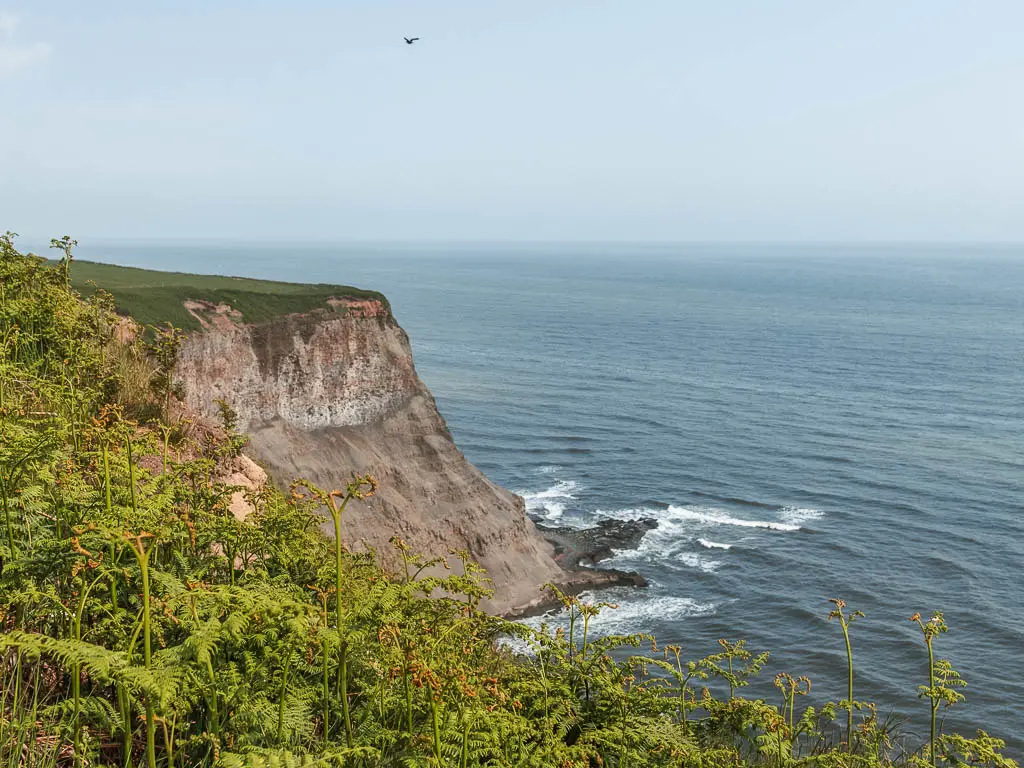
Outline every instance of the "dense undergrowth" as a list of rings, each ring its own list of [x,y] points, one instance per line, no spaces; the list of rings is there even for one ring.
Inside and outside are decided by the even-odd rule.
[[[352,554],[319,530],[325,513],[343,530],[345,507],[375,492],[373,477],[354,477],[346,488],[321,490],[299,480],[286,493],[270,488],[247,492],[252,511],[243,522],[228,509],[236,489],[218,481],[219,468],[234,459],[245,440],[231,431],[229,406],[225,431],[199,425],[175,408],[171,385],[177,333],[158,333],[146,341],[127,337],[108,294],[94,290],[86,301],[70,288],[71,254],[55,266],[17,252],[11,235],[0,240],[0,760],[3,766],[256,766],[260,765],[429,766],[765,766],[1016,765],[1000,755],[1001,743],[981,732],[971,739],[943,733],[936,725],[939,709],[960,700],[958,675],[932,652],[944,625],[940,615],[918,621],[922,634],[920,701],[907,702],[932,729],[924,743],[911,743],[869,704],[855,700],[853,653],[844,698],[817,710],[800,706],[811,683],[796,672],[776,675],[777,702],[742,698],[739,693],[768,657],[723,639],[718,653],[695,662],[643,635],[594,639],[588,635],[590,621],[603,607],[563,597],[571,617],[570,632],[536,631],[484,615],[475,607],[487,591],[483,573],[456,552],[448,578],[425,576],[426,562],[395,540],[406,566],[401,574],[383,574],[371,555]],[[857,615],[835,600],[832,614],[848,643]],[[495,641],[512,634],[533,652],[516,657]]]

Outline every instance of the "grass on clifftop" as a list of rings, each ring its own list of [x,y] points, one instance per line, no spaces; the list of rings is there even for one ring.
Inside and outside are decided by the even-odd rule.
[[[379,300],[388,306],[387,299],[379,292],[341,285],[292,283],[223,276],[167,272],[76,260],[70,270],[73,287],[87,295],[94,291],[93,284],[113,294],[118,312],[129,315],[142,324],[159,325],[168,322],[185,330],[198,330],[201,324],[185,309],[183,302],[189,299],[228,304],[241,313],[244,323],[261,323],[282,315],[319,309],[332,309],[326,302],[330,297],[349,297]]]

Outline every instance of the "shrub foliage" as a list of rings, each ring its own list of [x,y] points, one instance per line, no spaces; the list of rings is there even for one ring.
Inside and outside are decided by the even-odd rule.
[[[658,648],[649,636],[591,637],[592,617],[609,608],[555,592],[569,616],[569,631],[535,630],[486,615],[477,606],[488,593],[485,575],[464,553],[451,553],[451,562],[425,560],[395,538],[404,568],[397,574],[383,573],[372,554],[354,554],[319,530],[325,513],[342,532],[346,508],[376,491],[373,477],[356,477],[343,489],[320,489],[299,478],[286,493],[271,487],[247,492],[250,514],[243,521],[231,513],[231,499],[241,490],[217,481],[219,465],[236,457],[245,441],[233,432],[231,407],[221,405],[225,431],[194,429],[173,406],[173,328],[149,335],[156,343],[126,337],[110,296],[96,289],[85,299],[72,290],[72,240],[54,241],[66,255],[56,266],[17,251],[12,233],[0,238],[0,683],[0,764],[7,766],[330,766],[735,766],[1016,765],[1001,754],[1003,743],[981,731],[973,738],[941,733],[935,713],[962,700],[959,674],[934,654],[935,639],[946,629],[940,613],[919,623],[929,660],[920,709],[932,719],[927,741],[911,745],[855,695],[852,649],[846,698],[817,710],[799,705],[811,681],[788,673],[777,674],[778,703],[738,695],[768,661],[739,642],[721,641],[717,654],[686,662],[679,647]],[[852,614],[833,601],[848,649]]]

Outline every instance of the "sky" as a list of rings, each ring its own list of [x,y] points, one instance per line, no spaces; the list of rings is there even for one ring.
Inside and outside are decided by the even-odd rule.
[[[36,240],[69,233],[82,239],[209,239],[306,241],[1024,241],[1024,3],[1019,0],[538,0],[351,0],[122,2],[118,0],[0,0],[0,226]]]

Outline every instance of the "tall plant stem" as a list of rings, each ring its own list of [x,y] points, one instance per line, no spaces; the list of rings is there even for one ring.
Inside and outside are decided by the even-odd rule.
[[[847,747],[847,753],[852,754],[853,750],[852,740],[854,700],[853,696],[854,686],[854,665],[849,632],[849,625],[858,618],[863,618],[865,614],[859,610],[844,613],[845,601],[837,598],[828,599],[835,607],[828,615],[828,620],[837,619],[843,632],[848,665],[848,681],[846,705],[848,710],[846,739]]]
[[[10,562],[14,562],[17,556],[15,544],[13,525],[10,514],[7,486],[4,479],[0,476],[0,498],[2,502],[8,538]]]
[[[125,439],[129,471],[129,480],[131,505],[134,514],[137,514],[136,481],[136,476],[133,458],[133,450],[131,438],[129,437]]]
[[[12,731],[15,731],[14,721],[20,706],[22,675],[23,677],[22,660],[22,648],[18,647],[16,653],[15,674],[14,679],[13,694],[10,707],[12,715],[10,719]],[[0,744],[6,743],[5,740],[8,722],[8,718],[4,717],[0,717]],[[5,685],[4,692],[4,698],[0,700],[0,711],[5,711],[6,707],[6,694],[7,690]]]
[[[119,714],[122,721],[122,748],[124,764],[127,768],[131,762],[132,737],[131,718],[131,708],[127,692],[122,684],[117,684],[117,691]]]
[[[353,745],[353,731],[350,716],[350,710],[348,696],[348,645],[347,641],[341,640],[339,651],[340,657],[339,673],[341,680],[341,699],[346,739],[346,744],[351,749]]]
[[[936,764],[935,744],[936,742],[936,725],[937,711],[939,704],[939,699],[933,695],[930,698],[930,759],[931,765],[935,768]],[[935,676],[934,653],[932,645],[932,638],[926,634],[925,638],[929,657],[929,692],[934,694],[935,688]]]
[[[848,663],[848,691],[847,702],[848,706],[847,729],[847,751],[852,753],[853,749],[852,740],[853,710],[853,701],[854,669],[851,642],[850,642],[848,624],[845,619],[841,619],[840,621],[844,637]]]
[[[431,717],[433,738],[432,747],[433,754],[438,766],[441,766],[441,743],[437,701],[434,692],[428,688],[427,693],[429,700],[431,711]]]
[[[547,674],[547,667],[549,660],[549,652],[542,650],[539,654],[540,668],[540,675],[543,686],[544,700],[544,731],[545,735],[549,734],[551,729],[550,722],[550,707],[549,682]]]
[[[35,728],[35,724],[38,723],[40,686],[40,679],[43,663],[37,662],[35,668],[35,672],[32,685],[33,693],[33,699],[29,721]]]
[[[113,516],[112,509],[111,484],[110,476],[109,453],[107,442],[103,442],[101,448],[104,476],[105,511],[109,522]],[[118,612],[117,578],[115,569],[111,569],[110,581],[111,602],[114,613]],[[108,557],[111,564],[115,564],[115,545],[111,540],[108,550]]]
[[[584,674],[585,703],[590,706],[590,682],[589,677],[583,669],[586,665],[587,653],[587,644],[589,628],[589,624],[591,616],[589,609],[584,611],[583,616],[584,622],[582,642],[582,646],[580,654],[580,667]]]
[[[353,497],[349,494],[345,495],[340,505],[336,505],[333,493],[328,496],[328,505],[333,523],[335,539],[335,578],[336,600],[336,621],[339,643],[338,687],[341,702],[347,747],[351,748],[353,743],[353,735],[350,717],[348,694],[347,642],[344,640],[342,622],[343,611],[342,602],[343,545],[341,535],[341,525],[342,515],[348,502]]]
[[[408,658],[403,668],[403,684],[406,702],[406,721],[407,732],[411,739],[413,733],[413,704],[412,691],[410,686],[408,666]]]
[[[323,738],[325,746],[329,739],[329,707],[330,703],[329,682],[329,645],[327,639],[329,630],[328,619],[327,597],[326,593],[321,593],[323,626],[324,627],[322,671],[322,695],[323,717]]]
[[[73,712],[75,765],[83,765],[82,751],[80,742],[81,732],[81,665],[78,661],[71,665],[72,683]],[[84,608],[90,592],[95,585],[103,578],[98,576],[92,583],[83,588],[74,618],[73,635],[76,642],[81,640],[81,627]]]
[[[679,679],[680,684],[679,693],[679,705],[680,721],[685,732],[687,724],[686,690],[689,676],[684,675],[682,667],[681,656],[681,651],[677,646],[671,649],[675,659],[675,664]]]
[[[141,570],[143,587],[143,621],[142,628],[144,644],[144,666],[148,671],[151,667],[152,656],[151,651],[151,615],[149,569],[149,557],[152,548],[146,549],[142,540],[142,534],[138,534],[132,542],[132,549]],[[147,737],[146,753],[148,768],[156,768],[155,749],[155,709],[151,693],[147,693],[146,700],[146,715]]]
[[[276,739],[279,746],[282,743],[287,686],[292,654],[289,650],[287,655],[283,669],[281,687],[279,698],[277,732]]]
[[[464,724],[463,729],[461,750],[460,763],[460,768],[467,768],[469,755],[469,744],[470,724],[467,718]]]
[[[166,476],[168,459],[169,441],[172,427],[161,426],[162,436],[162,473]]]
[[[730,701],[732,701],[735,697],[735,684],[734,682],[735,678],[733,672],[733,656],[730,654],[728,658],[729,675]]]

